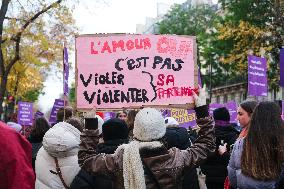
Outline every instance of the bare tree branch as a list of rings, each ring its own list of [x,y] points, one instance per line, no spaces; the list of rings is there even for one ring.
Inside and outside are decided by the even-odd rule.
[[[38,12],[33,16],[21,27],[20,31],[15,34],[12,38],[15,42],[15,55],[14,57],[7,66],[5,75],[8,76],[8,74],[13,65],[20,59],[20,43],[22,35],[22,34],[27,27],[35,20],[41,15],[49,10],[62,2],[62,0],[58,0],[56,1],[50,5]]]

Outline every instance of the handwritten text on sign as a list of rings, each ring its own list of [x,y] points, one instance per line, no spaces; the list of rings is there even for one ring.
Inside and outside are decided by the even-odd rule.
[[[183,104],[193,102],[191,90],[194,88],[194,66],[195,38],[166,35],[118,35],[106,36],[91,35],[87,36],[80,36],[76,38],[77,68],[77,108],[81,109],[86,108],[92,108],[94,104],[99,108],[118,108],[130,106],[151,105]]]

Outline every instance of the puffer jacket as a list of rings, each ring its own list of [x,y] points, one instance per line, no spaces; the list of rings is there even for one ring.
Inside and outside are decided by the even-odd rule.
[[[241,158],[243,147],[244,140],[243,138],[236,141],[230,158],[229,164],[227,168],[228,170],[228,174],[231,186],[236,189],[274,189],[274,186],[276,182],[275,180],[268,181],[264,181],[256,180],[243,174],[241,170]]]
[[[80,170],[78,163],[78,153],[80,141],[80,131],[71,125],[65,122],[59,122],[47,131],[43,139],[43,146],[39,151],[37,155],[35,164],[36,180],[35,189],[65,189],[59,177],[56,173],[56,166],[54,158],[55,156],[58,160],[58,163],[62,173],[63,178],[68,187],[71,183]]]
[[[145,163],[152,171],[161,188],[166,189],[174,189],[181,188],[184,171],[194,167],[206,159],[209,154],[215,152],[215,139],[213,126],[213,122],[211,118],[203,118],[197,120],[198,125],[201,127],[198,138],[193,145],[185,150],[180,150],[177,148],[172,148],[168,150],[164,146],[153,149],[144,149],[140,150],[140,155],[143,159]],[[89,130],[82,133],[81,138],[82,142],[80,146],[79,157],[79,163],[84,170],[93,174],[100,174],[108,176],[112,178],[116,189],[124,189],[123,172],[123,148],[114,154],[98,154],[94,156],[93,151],[98,143],[99,135],[98,130],[93,131]],[[145,180],[147,188],[148,189],[156,188],[155,184],[148,175],[145,175]]]

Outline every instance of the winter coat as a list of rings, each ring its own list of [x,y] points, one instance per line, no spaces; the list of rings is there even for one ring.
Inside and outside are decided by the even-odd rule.
[[[216,125],[215,127],[216,145],[215,153],[206,160],[204,164],[201,165],[201,169],[202,171],[206,176],[206,182],[209,183],[211,182],[216,183],[221,183],[223,186],[226,176],[227,178],[228,173],[227,172],[227,164],[228,166],[230,156],[225,154],[223,155],[219,155],[218,150],[220,144],[221,146],[221,143],[222,139],[224,143],[227,143],[227,150],[229,153],[230,149],[230,145],[234,144],[237,138],[238,138],[239,132],[232,126],[231,125],[221,126]]]
[[[199,164],[207,158],[208,154],[215,152],[215,139],[213,127],[213,122],[211,118],[197,119],[197,122],[201,127],[199,133],[199,137],[192,146],[192,147],[185,150],[180,150],[177,148],[172,148],[168,150],[163,146],[156,148],[148,148],[140,149],[140,157],[144,160],[146,165],[150,168],[159,184],[162,189],[176,189],[182,187],[182,182],[185,170],[192,168]],[[108,176],[112,178],[114,182],[114,186],[116,189],[120,189],[124,188],[123,171],[123,148],[114,154],[98,154],[96,155],[90,154],[90,149],[96,149],[96,145],[98,144],[99,134],[97,130],[95,131],[90,130],[84,132],[81,136],[81,147],[78,155],[79,157],[79,163],[83,169],[94,174],[100,174]],[[150,177],[147,175],[145,175],[147,189],[157,188]]]
[[[241,170],[241,158],[243,147],[244,140],[243,138],[237,140],[234,145],[233,151],[232,151],[228,167],[227,166],[228,172],[228,174],[231,186],[237,189],[274,189],[274,186],[276,182],[275,180],[267,181],[263,181],[257,180],[243,174]]]
[[[275,185],[275,189],[283,189],[284,187],[284,163],[282,166],[282,169],[279,179],[278,179],[276,184]]]
[[[35,171],[35,162],[37,154],[39,150],[42,146],[42,143],[43,137],[38,138],[32,137],[30,136],[28,139],[29,143],[30,142],[32,146],[32,166]]]
[[[179,127],[170,127],[166,129],[165,139],[167,144],[168,149],[174,147],[176,147],[180,149],[181,150],[185,150],[189,147],[191,146],[191,142],[189,133],[188,132],[185,128]],[[197,173],[196,168],[192,168],[187,170],[186,170],[184,175],[182,187],[184,189],[199,189],[199,186]]]
[[[19,189],[21,188],[26,189],[34,189],[35,177],[34,172],[32,168],[32,148],[30,143],[23,136],[7,126],[6,124],[0,121],[0,139],[1,137],[0,144],[1,148],[0,153],[0,189]]]
[[[70,189],[95,189],[99,188],[106,189],[112,189],[113,187],[113,182],[111,178],[98,175],[94,176],[82,169],[81,169],[77,176],[74,179],[70,187]],[[119,145],[120,145],[124,143],[128,143],[128,140],[123,140],[119,139],[117,140],[113,140],[98,144],[96,151],[99,153],[113,154]]]
[[[58,163],[64,180],[67,186],[70,186],[71,183],[80,170],[78,163],[78,153],[80,141],[80,131],[71,125],[65,122],[59,122],[46,132],[43,141],[43,147],[41,147],[36,158],[35,166],[36,176],[36,189],[65,189],[59,177],[56,173],[56,166],[54,158],[55,156],[58,160]]]

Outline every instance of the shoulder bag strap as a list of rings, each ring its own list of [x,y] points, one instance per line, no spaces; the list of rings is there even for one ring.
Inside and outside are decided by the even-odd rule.
[[[151,170],[146,164],[143,159],[142,157],[141,159],[142,163],[144,168],[145,174],[149,176],[150,178],[155,184],[157,188],[157,189],[161,189],[161,187],[160,187],[158,182],[156,178]]]
[[[62,173],[59,166],[58,160],[55,156],[54,158],[56,166],[56,170],[59,177],[65,189],[69,189],[69,188],[65,182],[63,178]]]

